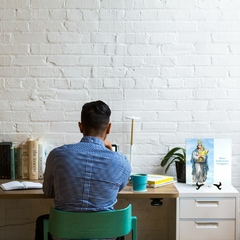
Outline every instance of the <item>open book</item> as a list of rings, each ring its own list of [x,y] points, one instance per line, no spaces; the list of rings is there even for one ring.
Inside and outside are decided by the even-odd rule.
[[[9,190],[26,189],[41,189],[42,187],[42,183],[36,182],[25,181],[21,182],[17,181],[13,181],[5,183],[4,183],[0,185],[0,187],[4,190]]]

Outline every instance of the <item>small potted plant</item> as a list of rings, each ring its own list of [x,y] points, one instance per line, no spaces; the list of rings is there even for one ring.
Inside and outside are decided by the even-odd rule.
[[[161,166],[164,167],[165,167],[165,172],[166,174],[168,170],[171,165],[171,164],[175,162],[177,177],[177,181],[180,182],[185,183],[186,181],[186,149],[181,147],[176,147],[172,149],[163,157],[163,158],[161,161]]]

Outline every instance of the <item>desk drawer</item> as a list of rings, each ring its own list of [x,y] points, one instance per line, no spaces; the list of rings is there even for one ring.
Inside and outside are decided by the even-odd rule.
[[[230,218],[235,219],[236,212],[235,211],[235,198],[180,198],[180,218]]]
[[[181,220],[180,223],[180,240],[234,240],[235,238],[234,233],[235,235],[235,221],[233,220],[204,220],[200,219],[202,220]]]

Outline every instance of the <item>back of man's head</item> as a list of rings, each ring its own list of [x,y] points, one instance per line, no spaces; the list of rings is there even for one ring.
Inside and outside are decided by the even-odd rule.
[[[87,135],[101,135],[101,133],[105,131],[109,123],[111,112],[111,111],[108,105],[102,101],[98,100],[100,101],[95,101],[84,104],[82,108],[81,117],[81,122],[84,128],[84,134]]]

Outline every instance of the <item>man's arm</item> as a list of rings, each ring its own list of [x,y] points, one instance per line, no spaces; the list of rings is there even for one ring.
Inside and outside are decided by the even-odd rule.
[[[43,189],[44,195],[48,197],[54,197],[54,193],[53,178],[52,174],[53,170],[54,156],[55,154],[53,149],[49,154],[46,161],[46,166],[44,174]]]
[[[123,181],[121,185],[120,186],[119,191],[120,191],[128,184],[131,173],[131,169],[132,171],[131,166],[129,161],[126,157],[124,160],[124,166],[123,170],[124,169],[122,181]]]

